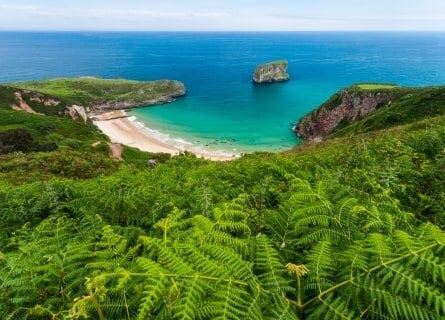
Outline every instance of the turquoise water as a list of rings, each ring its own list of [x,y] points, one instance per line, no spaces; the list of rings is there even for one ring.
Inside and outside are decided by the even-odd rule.
[[[381,82],[412,86],[445,84],[445,33],[234,33],[5,33],[0,33],[0,81],[12,81],[56,77],[89,75],[107,77],[117,77],[140,80],[175,79],[185,82],[188,90],[187,96],[167,105],[136,109],[132,113],[147,126],[167,135],[170,140],[184,140],[196,147],[205,146],[212,149],[245,151],[280,150],[292,147],[299,142],[291,130],[293,124],[301,117],[312,110],[339,89],[357,82]],[[290,62],[289,72],[292,78],[290,82],[263,86],[253,85],[251,81],[254,68],[258,64],[277,59],[286,59]]]

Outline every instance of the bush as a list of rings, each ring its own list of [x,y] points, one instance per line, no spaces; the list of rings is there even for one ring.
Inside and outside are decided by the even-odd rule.
[[[31,150],[34,142],[32,135],[25,129],[19,128],[17,129],[11,129],[0,133],[0,153],[6,153],[16,151],[20,151],[27,152]]]
[[[52,142],[43,142],[45,143],[41,143],[34,146],[34,151],[43,152],[49,152],[54,151],[58,149],[58,145],[56,143]]]
[[[46,123],[48,124],[43,124],[37,127],[37,129],[40,133],[45,134],[47,134],[53,132],[57,129],[55,125],[50,123]]]
[[[80,149],[82,145],[82,141],[75,139],[66,139],[65,142],[66,145],[72,149],[77,150],[79,150]]]

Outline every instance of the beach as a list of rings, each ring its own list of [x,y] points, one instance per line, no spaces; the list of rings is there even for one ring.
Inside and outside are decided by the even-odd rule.
[[[167,153],[173,155],[178,155],[182,152],[187,151],[194,153],[197,157],[215,161],[229,161],[239,158],[239,154],[228,154],[216,151],[206,150],[197,150],[191,147],[191,148],[178,147],[164,142],[157,139],[146,130],[142,130],[142,128],[136,124],[133,117],[130,118],[124,110],[118,110],[92,116],[93,123],[106,135],[110,138],[111,142],[117,143],[136,148],[142,151],[156,153]]]

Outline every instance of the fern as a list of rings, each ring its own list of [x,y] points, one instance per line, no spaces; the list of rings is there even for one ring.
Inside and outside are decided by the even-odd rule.
[[[285,295],[286,291],[292,291],[285,271],[284,264],[280,261],[278,253],[272,246],[266,236],[259,236],[256,240],[256,250],[255,248],[256,256],[254,262],[255,270],[261,283],[264,288],[278,295]]]
[[[7,222],[3,230],[11,239],[3,238],[0,259],[0,318],[9,319],[237,319],[441,319],[445,317],[445,234],[440,223],[432,224],[424,221],[441,221],[439,196],[424,203],[436,203],[430,217],[410,212],[409,199],[398,198],[403,191],[415,192],[416,185],[411,180],[428,178],[412,174],[412,159],[405,156],[386,173],[375,160],[368,159],[372,172],[357,159],[383,150],[392,152],[391,146],[383,142],[363,155],[349,154],[346,163],[338,165],[336,155],[308,156],[309,161],[268,154],[270,165],[257,163],[255,154],[232,164],[208,164],[197,159],[177,158],[155,169],[136,173],[128,168],[113,176],[78,182],[62,181],[14,187],[17,191],[10,195],[3,185],[0,196],[0,219]],[[429,175],[443,174],[435,169],[439,163],[432,159],[417,165],[429,168]],[[384,155],[385,166],[391,164],[389,156]],[[371,147],[365,142],[361,151]]]
[[[73,298],[83,291],[83,279],[85,275],[83,265],[88,258],[92,249],[91,238],[82,239],[87,243],[78,242],[76,231],[76,223],[70,219],[53,217],[39,225],[27,240],[28,242],[21,247],[20,253],[8,255],[6,265],[7,272],[2,281],[2,289],[7,291],[12,305],[25,306],[29,309],[22,309],[21,315],[15,314],[15,318],[26,318],[28,313],[39,312],[48,313],[52,312],[56,314],[65,310]]]

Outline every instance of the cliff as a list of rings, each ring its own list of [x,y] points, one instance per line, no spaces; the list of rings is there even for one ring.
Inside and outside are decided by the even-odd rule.
[[[338,136],[348,134],[355,134],[388,128],[397,125],[413,122],[421,119],[440,115],[445,113],[445,87],[406,88],[389,85],[377,85],[361,84],[345,89],[333,95],[328,101],[312,112],[301,119],[293,128],[297,135],[307,141],[320,141],[330,136]]]
[[[63,101],[68,105],[77,109],[83,107],[92,113],[98,114],[109,111],[161,104],[174,101],[178,97],[183,96],[187,93],[184,84],[178,81],[170,80],[162,80],[146,82],[135,81],[120,79],[105,79],[90,77],[84,77],[80,78],[65,78],[16,83],[10,85],[18,88],[35,91],[55,97]]]
[[[279,82],[288,81],[290,78],[288,72],[287,74],[288,62],[286,61],[276,61],[265,64],[256,67],[253,78],[253,82],[258,84]]]

